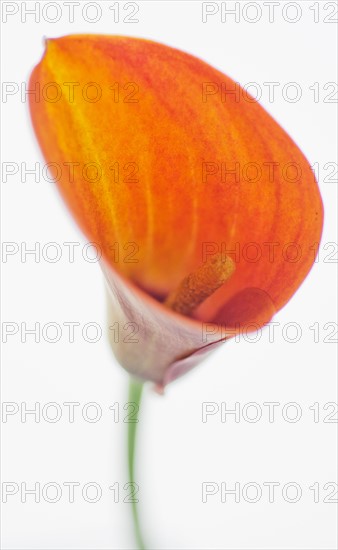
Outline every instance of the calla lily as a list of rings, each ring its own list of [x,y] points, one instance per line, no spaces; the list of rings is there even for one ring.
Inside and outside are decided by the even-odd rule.
[[[30,104],[33,125],[46,161],[62,168],[57,184],[70,210],[87,237],[100,246],[103,254],[102,268],[108,283],[112,323],[118,322],[120,327],[130,327],[130,338],[125,334],[111,340],[118,358],[125,368],[140,378],[153,381],[162,386],[188,370],[223,341],[243,329],[253,330],[266,324],[289,300],[307,275],[314,261],[313,246],[320,241],[323,214],[321,199],[313,173],[303,154],[287,134],[261,106],[228,77],[197,58],[172,48],[147,40],[118,36],[73,35],[47,41],[45,54],[31,75],[30,87],[41,91],[39,102],[32,94]]]

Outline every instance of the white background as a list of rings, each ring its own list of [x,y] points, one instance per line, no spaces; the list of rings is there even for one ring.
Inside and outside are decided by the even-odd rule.
[[[239,2],[239,23],[231,16],[222,24],[219,12],[202,23],[202,2],[138,2],[137,24],[122,21],[132,9],[121,2],[118,24],[113,20],[112,1],[97,3],[102,12],[94,24],[84,20],[95,18],[95,8],[84,1],[75,10],[75,22],[69,23],[69,10],[59,1],[61,17],[55,24],[44,19],[56,17],[52,6],[38,18],[28,14],[24,22],[22,3],[2,2],[19,6],[19,11],[2,24],[3,82],[25,83],[43,51],[43,36],[54,37],[71,33],[104,33],[146,37],[186,51],[201,58],[243,84],[256,81],[262,91],[261,102],[301,147],[310,162],[320,166],[319,181],[325,209],[325,225],[318,261],[297,294],[277,316],[274,342],[270,344],[268,327],[256,343],[230,341],[196,369],[169,387],[163,398],[147,387],[141,414],[137,477],[142,520],[149,549],[193,550],[248,549],[328,550],[336,547],[335,504],[323,501],[333,490],[324,484],[335,481],[336,450],[335,441],[337,423],[323,422],[332,409],[323,410],[326,403],[336,402],[335,347],[332,323],[336,322],[335,285],[337,253],[326,244],[337,240],[335,227],[337,175],[329,180],[328,162],[336,162],[335,120],[336,104],[323,101],[332,89],[324,89],[326,83],[336,81],[336,25],[323,20],[334,10],[334,2],[299,2],[282,15],[286,2],[278,2],[272,23],[266,3],[256,2],[263,11],[260,20],[251,24],[255,11],[245,11],[247,2]],[[63,408],[60,422],[50,423],[41,412],[39,423],[30,415],[21,423],[19,412],[2,421],[2,482],[26,483],[28,487],[55,481],[64,489],[58,503],[34,502],[34,495],[28,495],[24,504],[20,491],[3,504],[2,544],[4,549],[134,549],[129,505],[122,501],[126,494],[125,443],[127,424],[123,423],[128,377],[115,361],[104,334],[97,343],[87,343],[78,329],[74,343],[69,343],[65,326],[60,341],[53,344],[42,339],[37,344],[31,334],[23,344],[20,333],[13,335],[3,347],[2,401],[18,403],[19,409],[55,401]],[[3,263],[2,317],[5,322],[36,324],[73,322],[106,324],[104,282],[98,264],[83,260],[85,241],[59,199],[53,184],[28,174],[24,183],[20,172],[3,183],[2,239],[20,246],[56,242],[62,246],[62,259],[54,263],[28,255],[25,263],[17,252]],[[2,104],[4,132],[2,155],[4,162],[26,162],[29,168],[42,161],[29,121],[28,104],[15,94]],[[202,482],[227,483],[229,488],[255,481],[264,491],[258,503],[248,503],[241,493],[239,504],[231,496],[222,504],[219,492],[202,504]],[[238,401],[242,412],[248,402],[258,402],[263,414],[260,420],[251,424],[242,413],[237,424],[231,414],[225,424],[218,413],[202,422],[202,402],[225,403],[232,409]],[[91,504],[82,497],[81,488],[90,481],[102,486],[102,498]],[[102,418],[94,423],[86,421],[80,413],[87,402],[95,402],[102,408]],[[297,483],[303,492],[299,501],[291,504],[282,495],[282,487],[289,482]],[[301,85],[302,97],[293,103],[283,97],[281,90],[291,80]],[[289,402],[297,402],[303,417],[292,423],[281,409]],[[289,342],[296,332],[281,330],[290,322],[297,323],[303,333],[296,343]],[[64,402],[78,402],[74,423],[70,423]],[[280,402],[271,424],[263,402]],[[72,504],[63,482],[80,482]],[[267,488],[263,482],[278,482],[274,503],[269,503]],[[65,242],[78,242],[74,263],[69,262]],[[264,82],[280,82],[272,103]],[[120,408],[120,421],[115,423],[109,406],[116,402]],[[115,503],[110,488],[116,481],[120,487],[120,501]],[[308,488],[317,482],[320,488],[319,502],[314,504],[314,492]],[[308,408],[319,402],[319,422],[314,422],[314,411]],[[315,101],[314,92],[308,88],[318,82],[319,100]],[[314,22],[315,12],[309,8],[318,3],[319,23]],[[284,18],[295,19],[296,9],[302,13],[298,22],[290,23]],[[314,339],[313,323],[319,326],[319,343]],[[285,409],[290,418],[296,409]],[[34,9],[34,1],[25,4]]]

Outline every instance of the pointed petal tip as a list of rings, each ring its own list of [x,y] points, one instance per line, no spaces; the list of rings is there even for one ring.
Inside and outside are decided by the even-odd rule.
[[[50,38],[44,35],[42,41],[44,48],[45,52],[47,51],[52,41],[56,39],[54,39]]]
[[[39,65],[45,58],[48,52],[49,50],[50,52],[50,47],[52,42],[55,42],[55,39],[51,38],[48,37],[44,35],[42,38],[42,52],[40,60],[38,64]]]

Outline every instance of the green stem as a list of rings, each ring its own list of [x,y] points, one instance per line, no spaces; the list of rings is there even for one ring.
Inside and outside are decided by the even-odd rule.
[[[137,422],[129,421],[128,426],[128,458],[129,480],[131,483],[135,484],[135,470],[134,466],[135,462],[135,445],[138,421],[139,421],[138,414],[142,396],[143,383],[133,378],[130,378],[129,387],[129,397],[128,401],[135,404],[137,412]],[[144,544],[139,520],[137,503],[133,498],[132,507],[132,511],[135,537],[139,550],[146,550],[145,544]]]

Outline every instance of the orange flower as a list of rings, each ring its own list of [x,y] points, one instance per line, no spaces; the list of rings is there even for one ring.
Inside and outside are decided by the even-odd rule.
[[[309,164],[293,141],[262,107],[229,78],[200,60],[180,51],[151,41],[118,36],[79,35],[48,40],[44,56],[31,75],[30,86],[40,90],[40,101],[32,95],[30,105],[33,124],[46,161],[58,172],[57,183],[66,202],[86,236],[101,247],[104,259],[102,265],[112,297],[114,322],[119,322],[120,333],[111,332],[118,359],[129,371],[163,385],[194,365],[217,344],[241,330],[252,330],[267,323],[275,313],[286,304],[306,276],[314,261],[314,248],[320,240],[323,214],[319,191]]]

